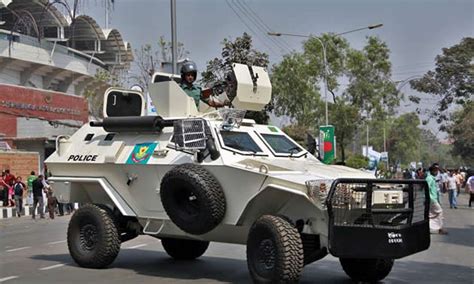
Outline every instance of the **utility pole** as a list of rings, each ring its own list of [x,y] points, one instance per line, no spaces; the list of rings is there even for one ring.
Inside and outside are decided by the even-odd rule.
[[[176,23],[176,0],[170,0],[171,8],[171,25],[172,45],[172,74],[176,74],[177,72],[177,44]]]
[[[108,29],[109,17],[109,0],[106,0],[105,3],[105,29]]]

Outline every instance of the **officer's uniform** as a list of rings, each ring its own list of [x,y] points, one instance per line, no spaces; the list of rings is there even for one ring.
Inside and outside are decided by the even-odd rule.
[[[182,83],[181,82],[180,86],[185,92],[188,96],[194,99],[197,108],[198,106],[199,108],[199,101],[202,100],[203,100],[203,102],[207,103],[207,99],[201,98],[202,88],[193,84],[190,87],[188,84]]]

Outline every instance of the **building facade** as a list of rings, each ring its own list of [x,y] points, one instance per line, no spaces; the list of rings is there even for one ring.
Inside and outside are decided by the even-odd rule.
[[[73,19],[59,7],[58,1],[40,0],[0,0],[0,140],[8,144],[8,148],[39,152],[41,162],[54,150],[56,138],[61,135],[70,135],[79,127],[88,121],[89,114],[88,103],[84,95],[93,93],[102,94],[109,86],[109,81],[102,79],[119,76],[129,68],[133,57],[130,44],[124,42],[119,31],[115,29],[102,29],[94,19],[86,15],[79,15]]]

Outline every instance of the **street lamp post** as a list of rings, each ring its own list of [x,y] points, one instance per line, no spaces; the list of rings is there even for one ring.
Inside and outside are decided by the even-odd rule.
[[[325,102],[325,122],[327,126],[329,124],[328,119],[328,103],[327,92],[328,88],[327,75],[327,66],[326,47],[324,43],[320,38],[320,37],[308,35],[296,34],[287,33],[273,32],[268,32],[268,35],[273,36],[291,36],[295,37],[314,38],[321,44],[322,48],[323,57],[324,71],[324,82],[325,86],[324,90]],[[355,29],[335,34],[335,36],[337,36],[350,33],[367,29],[373,29],[378,28],[383,26],[383,24],[375,24],[377,25],[373,25],[365,27]]]

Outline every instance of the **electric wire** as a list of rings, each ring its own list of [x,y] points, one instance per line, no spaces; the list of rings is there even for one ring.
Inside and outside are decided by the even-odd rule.
[[[265,24],[262,24],[256,17],[252,15],[250,11],[250,8],[245,2],[237,0],[232,3],[237,3],[236,7],[240,6],[240,10],[257,28],[269,39],[281,50],[279,51],[286,51],[290,53],[291,53],[291,48],[289,48],[280,42],[275,39],[276,38],[267,34],[272,31],[270,30],[272,29],[266,28]]]
[[[272,32],[274,30],[264,22],[261,18],[251,7],[251,6],[244,2],[246,1],[242,0],[242,2],[246,4],[247,7],[255,16],[266,28],[266,29],[268,32]],[[283,43],[290,51],[293,50],[292,46],[283,38],[279,38]]]
[[[244,21],[240,14],[233,8],[229,1],[230,0],[226,0],[226,3],[229,7],[239,19],[249,30],[250,31],[268,48],[270,52],[277,56],[280,55],[271,47],[273,46],[268,45],[268,43],[261,38],[258,33],[257,33],[248,25],[246,21]]]

